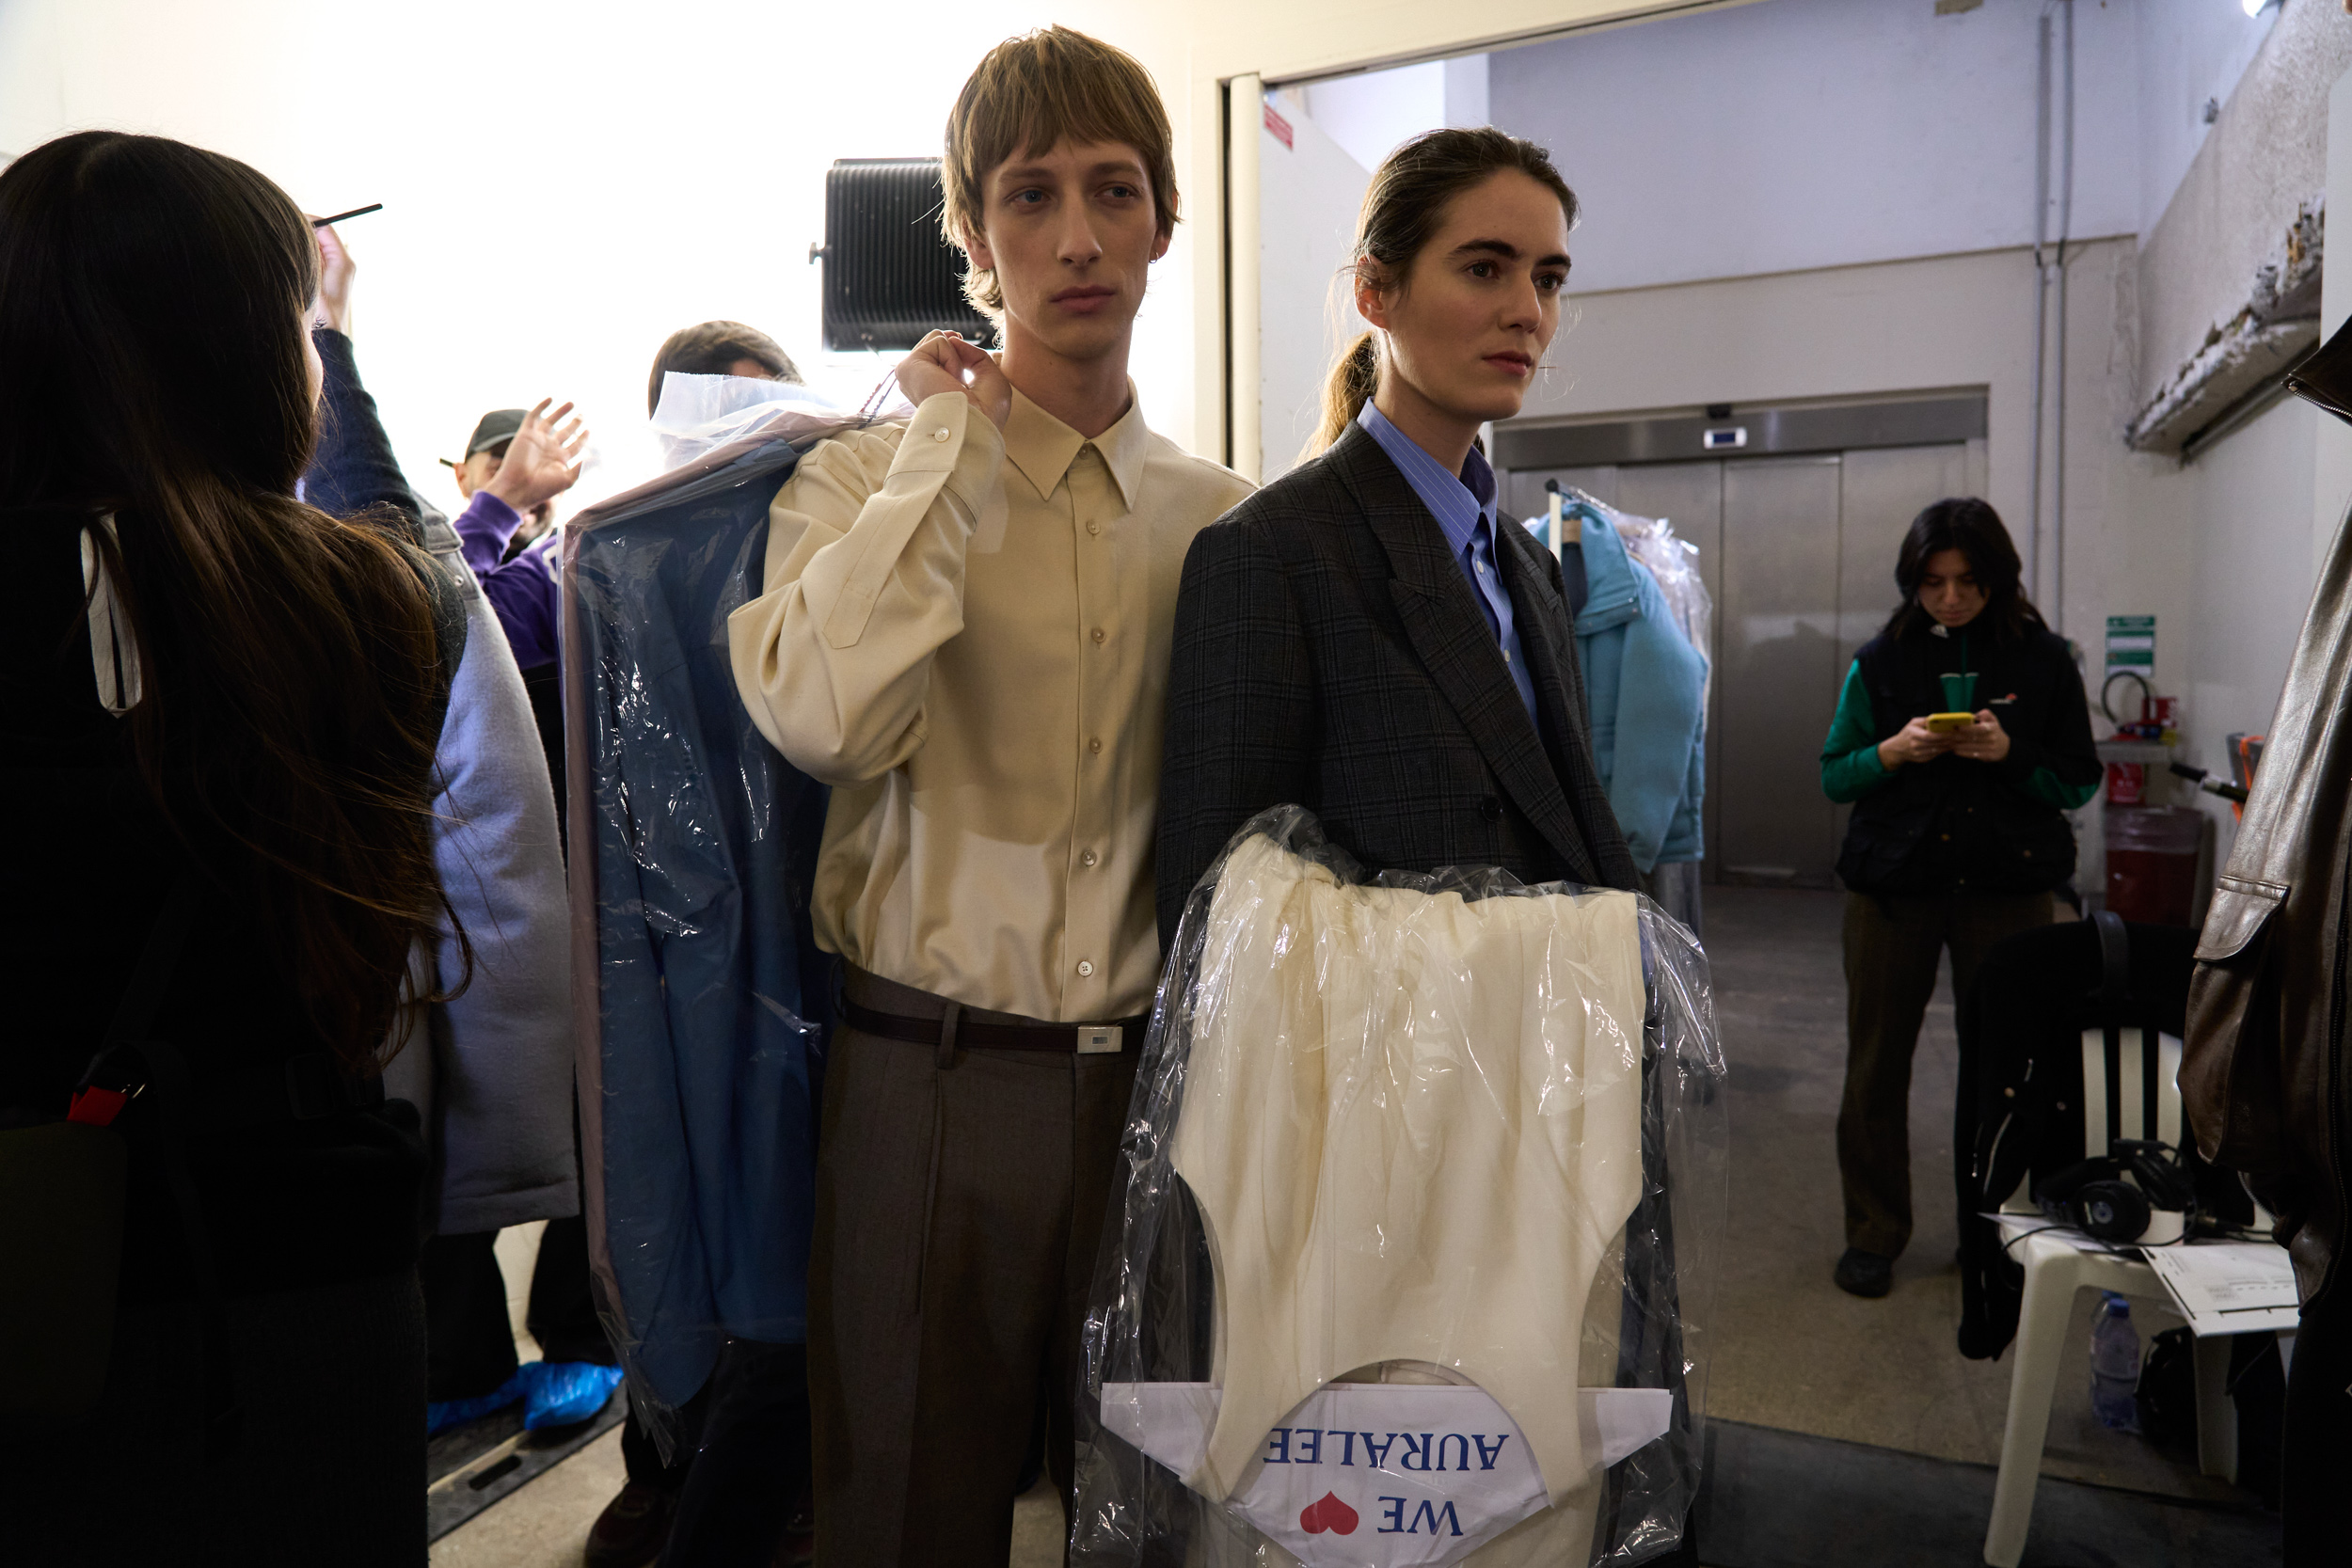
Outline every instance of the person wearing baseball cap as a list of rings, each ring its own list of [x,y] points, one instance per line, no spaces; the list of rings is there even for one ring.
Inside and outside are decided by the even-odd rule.
[[[505,629],[518,667],[528,674],[556,658],[556,588],[550,533],[553,500],[576,483],[588,434],[568,402],[549,411],[549,399],[532,408],[494,410],[478,420],[461,461],[440,460],[453,470],[468,504],[454,521],[466,558]]]
[[[489,411],[480,419],[469,436],[463,460],[439,459],[442,464],[452,469],[462,496],[469,500],[498,474],[511,444],[528,416],[528,409],[512,408]],[[529,509],[529,515],[515,531],[502,554],[510,557],[545,533],[552,519],[552,498]]]

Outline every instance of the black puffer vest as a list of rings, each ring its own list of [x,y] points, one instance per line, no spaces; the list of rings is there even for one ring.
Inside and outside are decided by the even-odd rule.
[[[2067,882],[2076,865],[2073,828],[2059,809],[2026,790],[2036,768],[2048,768],[2061,782],[2080,785],[2100,777],[2081,681],[2064,640],[2041,627],[2007,640],[1981,625],[1947,635],[1918,627],[1896,640],[1882,634],[1856,656],[1878,741],[1893,736],[1913,718],[1944,711],[1994,711],[2011,738],[2009,755],[1994,765],[1951,754],[1895,769],[1887,783],[1854,803],[1836,872],[1849,890],[1876,895],[2029,894],[2053,890]]]

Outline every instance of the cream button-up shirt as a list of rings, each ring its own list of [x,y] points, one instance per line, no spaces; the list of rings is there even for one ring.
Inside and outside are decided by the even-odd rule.
[[[1125,417],[1091,442],[1016,392],[1002,434],[959,392],[927,399],[911,421],[851,433],[813,449],[772,503],[764,593],[729,619],[736,682],[755,723],[795,767],[834,786],[811,911],[818,944],[874,974],[983,1008],[1073,1023],[1148,1012],[1159,966],[1153,874],[1157,800],[1175,603],[1184,559],[1195,534],[1248,493],[1248,482],[1150,432],[1131,388]]]

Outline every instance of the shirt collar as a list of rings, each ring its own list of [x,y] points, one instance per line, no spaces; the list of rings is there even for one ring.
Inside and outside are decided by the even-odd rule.
[[[1391,422],[1368,399],[1357,420],[1398,467],[1413,489],[1437,520],[1456,556],[1475,543],[1483,523],[1491,540],[1498,489],[1495,474],[1485,456],[1473,446],[1459,475],[1454,474]]]
[[[1015,388],[1004,431],[1006,458],[1028,482],[1042,499],[1059,487],[1088,438],[1032,402]],[[1133,381],[1128,381],[1128,408],[1117,422],[1092,440],[1130,512],[1136,509],[1151,439]]]

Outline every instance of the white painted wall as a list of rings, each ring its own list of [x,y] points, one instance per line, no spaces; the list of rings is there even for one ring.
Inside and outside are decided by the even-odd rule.
[[[1288,95],[1346,154],[1366,170],[1375,169],[1392,149],[1418,132],[1447,124],[1447,62],[1432,62],[1336,78],[1293,87]]]
[[[1376,168],[1390,151],[1415,134],[1441,126],[1480,126],[1491,119],[1489,77],[1492,55],[1478,54],[1293,85],[1281,91],[1298,111],[1317,120],[1327,135],[1366,170]]]
[[[1449,59],[1443,62],[1445,124],[1454,127],[1473,127],[1486,125],[1491,122],[1490,55],[1479,55]]]
[[[2209,101],[2227,105],[2238,82],[2282,11],[2273,3],[2250,19],[2233,0],[2127,0],[2135,18],[2138,80],[2139,232],[2153,230],[2211,129],[2203,111]]]
[[[1321,388],[1342,345],[1365,327],[1339,277],[1352,246],[1359,208],[1370,173],[1298,103],[1294,94],[1277,91],[1269,101],[1293,127],[1292,146],[1263,129],[1260,137],[1262,207],[1267,220],[1261,253],[1262,474],[1268,481],[1290,469],[1318,420]]]
[[[2157,482],[2187,490],[2192,601],[2186,635],[2188,727],[2184,759],[2227,777],[2228,759],[2223,738],[2230,732],[2267,733],[2315,578],[2308,544],[2318,427],[2326,416],[2301,400],[2288,399],[2201,453],[2192,465]],[[2201,795],[2199,801],[2220,820],[2219,852],[2226,859],[2234,823],[2225,803]]]
[[[2032,242],[2038,0],[1990,0],[1978,10],[1948,17],[1908,0],[1772,0],[1563,39],[1491,56],[1493,122],[1549,146],[1585,207],[1575,253],[1576,287],[1601,290],[2005,247]],[[2077,110],[2074,234],[2084,237],[2137,232],[2140,201],[2131,0],[2081,0],[2076,9]]]

